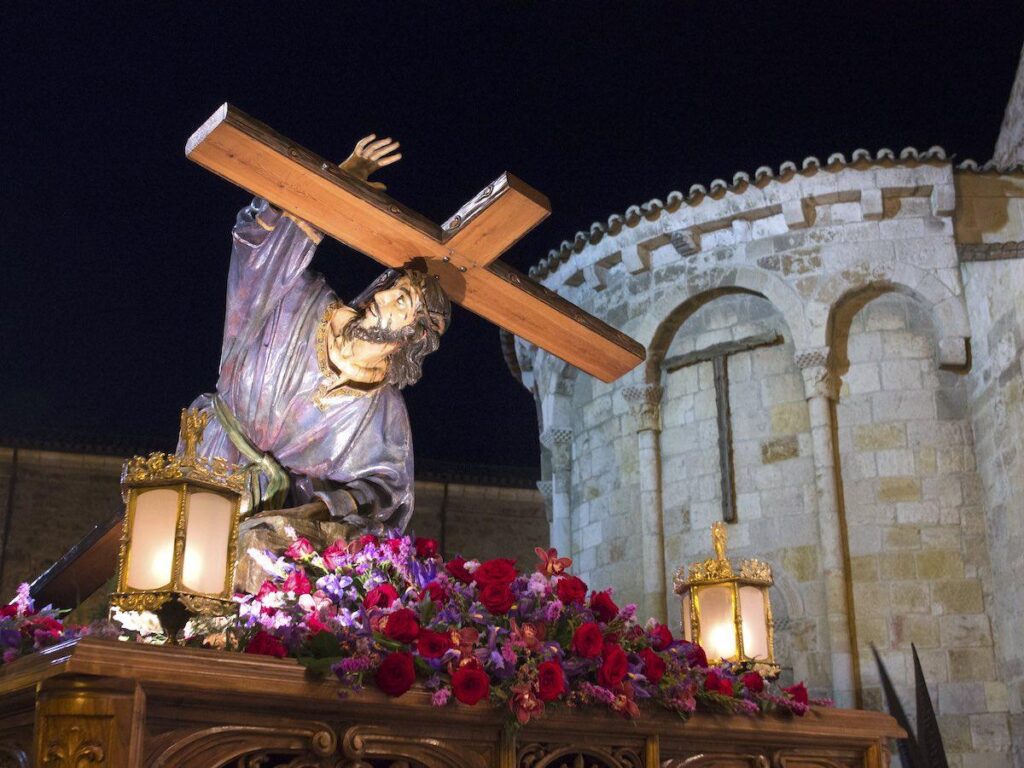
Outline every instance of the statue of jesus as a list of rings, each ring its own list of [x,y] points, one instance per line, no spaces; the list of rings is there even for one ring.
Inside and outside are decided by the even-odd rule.
[[[400,389],[419,380],[424,356],[437,349],[450,320],[450,304],[435,278],[413,268],[387,271],[349,305],[342,303],[320,275],[307,268],[322,236],[308,224],[258,199],[239,213],[233,232],[222,355],[216,393],[199,396],[192,407],[209,413],[209,423],[196,452],[250,467],[250,514],[267,520],[335,523],[331,532],[378,532],[385,527],[403,529],[413,513],[413,455],[409,423]],[[375,170],[399,160],[398,143],[368,135],[339,168],[365,183]]]

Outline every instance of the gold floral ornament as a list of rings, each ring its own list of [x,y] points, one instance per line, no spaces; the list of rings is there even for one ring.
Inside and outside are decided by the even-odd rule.
[[[726,557],[727,529],[724,523],[719,521],[712,526],[712,542],[715,556],[701,562],[692,563],[688,570],[682,566],[675,575],[675,592],[681,596],[683,633],[685,639],[703,645],[710,663],[725,661],[751,666],[769,677],[777,675],[780,670],[774,659],[774,625],[770,603],[769,588],[774,584],[770,565],[758,559],[744,559],[737,567]]]
[[[112,596],[112,605],[127,611],[156,611],[167,634],[173,641],[176,631],[184,625],[189,613],[214,614],[226,612],[231,607],[240,506],[246,480],[244,470],[220,458],[207,458],[196,454],[210,414],[193,409],[181,411],[180,451],[175,454],[156,453],[129,459],[124,465],[121,482],[126,511],[119,560],[117,591]]]

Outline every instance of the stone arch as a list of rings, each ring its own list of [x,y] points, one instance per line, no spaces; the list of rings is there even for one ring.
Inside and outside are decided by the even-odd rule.
[[[969,349],[970,325],[964,300],[933,275],[913,265],[899,264],[869,282],[850,287],[831,305],[825,326],[815,330],[815,347],[825,347],[832,350],[832,364],[840,369],[844,367],[845,351],[837,347],[837,341],[841,346],[843,327],[848,325],[853,316],[871,300],[887,293],[897,293],[908,297],[930,311],[936,336],[938,364],[941,368],[960,370],[969,367]]]
[[[648,352],[644,373],[645,383],[660,383],[660,368],[662,360],[674,336],[685,320],[703,305],[722,295],[742,293],[757,295],[766,299],[779,311],[797,349],[806,348],[812,335],[803,310],[804,305],[797,293],[781,279],[763,271],[747,267],[739,267],[724,271],[709,285],[695,286],[685,282],[672,286],[627,332],[644,345]]]

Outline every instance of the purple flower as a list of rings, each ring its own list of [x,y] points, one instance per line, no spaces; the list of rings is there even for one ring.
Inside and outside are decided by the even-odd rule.
[[[449,688],[441,688],[434,693],[431,698],[431,702],[433,706],[445,706],[449,700],[451,692]]]

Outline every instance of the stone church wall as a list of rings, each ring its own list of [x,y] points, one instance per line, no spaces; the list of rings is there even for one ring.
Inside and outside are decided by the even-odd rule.
[[[1009,684],[1008,704],[1018,764],[1024,764],[1024,619],[1024,586],[1020,577],[1024,570],[1024,383],[1024,260],[970,262],[964,265],[964,280],[972,326],[979,330],[972,336],[974,363],[970,377],[970,393],[978,470],[982,481],[986,506],[988,543],[993,571],[984,597],[991,608],[997,663],[1001,678]]]
[[[1010,715],[1020,712],[1021,658],[1019,589],[999,589],[1021,558],[1013,538],[1024,531],[1011,509],[1021,435],[1020,382],[1019,273],[1001,276],[1007,294],[988,302],[975,272],[1019,255],[1024,218],[1024,174],[964,163],[955,168],[939,150],[837,156],[737,177],[630,209],[565,243],[532,271],[542,282],[643,343],[648,362],[614,384],[602,384],[518,339],[510,366],[537,399],[552,542],[593,586],[618,585],[620,600],[678,623],[672,577],[678,567],[710,555],[709,527],[724,511],[715,388],[710,361],[668,371],[672,358],[778,332],[783,343],[734,353],[727,361],[737,521],[728,527],[733,557],[762,557],[774,567],[777,655],[789,675],[846,704],[882,705],[870,644],[877,646],[911,712],[914,690],[910,643],[919,650],[954,766],[1006,765],[1011,744]],[[981,342],[997,324],[1008,340]],[[992,354],[1004,361],[1002,369],[985,376]]]
[[[0,604],[10,598],[19,583],[34,579],[90,531],[123,510],[119,486],[122,458],[68,452],[18,449],[16,466],[12,448],[0,448],[0,538],[6,524],[10,533],[0,549]],[[536,559],[534,547],[545,544],[547,523],[541,494],[518,475],[502,478],[501,471],[487,470],[485,484],[473,479],[473,467],[460,467],[450,481],[439,471],[416,483],[416,509],[409,532],[439,539],[445,552],[484,559],[495,557],[516,557],[520,568],[531,569]],[[8,509],[12,474],[15,479],[12,509]]]

